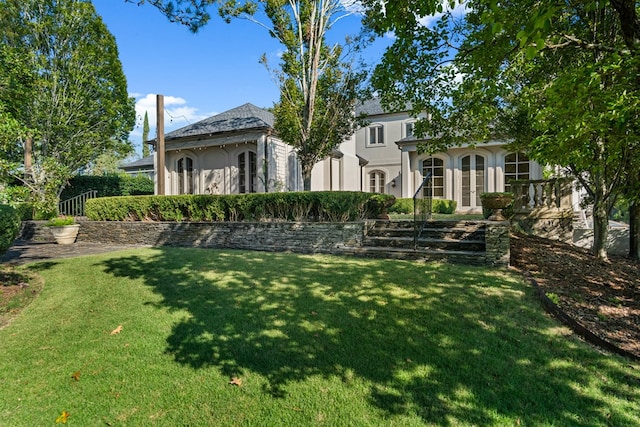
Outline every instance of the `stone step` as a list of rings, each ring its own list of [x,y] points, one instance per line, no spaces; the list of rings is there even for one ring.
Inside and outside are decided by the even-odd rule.
[[[416,250],[404,248],[382,247],[376,247],[365,246],[356,248],[348,247],[341,248],[343,253],[356,256],[371,258],[379,258],[394,259],[411,260],[427,262],[433,261],[437,261],[457,263],[472,265],[484,265],[486,262],[486,257],[484,252],[468,251],[442,250],[428,250],[419,248]]]
[[[473,229],[482,228],[486,226],[487,221],[479,220],[430,220],[426,222],[426,227],[439,229],[444,228],[453,228],[464,229],[471,228]],[[372,228],[395,229],[414,229],[414,222],[410,220],[399,220],[395,221],[391,220],[376,220]]]
[[[425,238],[447,240],[461,240],[484,241],[485,235],[486,222],[482,221],[429,221],[420,234],[421,238]],[[413,238],[416,232],[413,221],[378,221],[372,226],[367,228],[367,238]]]
[[[421,237],[417,242],[417,248],[437,250],[445,250],[483,252],[486,248],[484,239],[444,239]],[[370,247],[377,247],[402,248],[413,249],[416,244],[414,240],[413,236],[407,237],[400,237],[366,236],[362,245]]]
[[[484,228],[480,229],[471,229],[449,228],[445,229],[439,228],[426,228],[421,232],[421,237],[437,239],[462,240],[484,240]],[[367,236],[370,237],[409,237],[413,238],[415,231],[413,228],[409,229],[390,229],[376,228],[368,231]]]

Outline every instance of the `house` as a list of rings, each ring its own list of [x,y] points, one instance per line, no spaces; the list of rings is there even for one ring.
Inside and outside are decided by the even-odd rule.
[[[509,191],[509,181],[513,179],[542,179],[542,167],[522,154],[510,152],[505,148],[507,142],[495,140],[479,144],[474,148],[468,147],[452,148],[447,151],[433,155],[422,154],[418,153],[418,145],[426,140],[418,139],[413,133],[415,119],[407,112],[385,112],[377,99],[373,99],[362,104],[359,109],[368,117],[368,126],[359,129],[355,134],[356,154],[367,161],[364,171],[362,190],[389,193],[402,198],[412,198],[428,172],[432,173],[433,197],[456,200],[458,212],[481,212],[480,196],[482,192]]]
[[[271,112],[248,103],[166,134],[165,139],[165,194],[234,194],[258,192],[295,191],[302,189],[301,174],[293,148],[278,138],[273,128],[274,118]],[[158,163],[158,158],[156,149],[156,168]]]
[[[454,148],[442,153],[427,155],[418,153],[418,144],[422,141],[413,134],[414,118],[407,112],[388,112],[383,110],[378,100],[374,98],[359,105],[357,113],[366,113],[368,125],[359,129],[312,170],[311,191],[361,191],[386,193],[405,198],[412,197],[421,184],[426,173],[431,172],[433,179],[433,197],[456,200],[459,212],[477,212],[481,210],[479,193],[494,191],[508,191],[510,179],[542,179],[542,167],[522,154],[509,152],[504,141],[489,141],[474,148],[468,147]],[[295,150],[279,138],[274,129],[274,118],[271,112],[248,103],[174,131],[165,135],[165,194],[234,194],[255,192],[302,191],[302,177]]]
[[[129,163],[123,164],[118,168],[122,170],[127,174],[131,176],[137,176],[141,175],[151,177],[149,178],[154,178],[154,155],[150,155],[143,158]]]

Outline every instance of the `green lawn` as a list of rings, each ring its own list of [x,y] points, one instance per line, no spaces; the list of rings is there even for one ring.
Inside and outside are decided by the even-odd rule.
[[[64,410],[70,414],[66,425],[87,426],[308,426],[420,426],[637,426],[640,415],[640,366],[613,355],[603,354],[581,342],[543,313],[528,284],[506,271],[453,265],[252,252],[157,248],[31,264],[46,281],[41,295],[0,334],[0,426],[52,426]],[[230,385],[231,378],[238,378],[241,385]]]

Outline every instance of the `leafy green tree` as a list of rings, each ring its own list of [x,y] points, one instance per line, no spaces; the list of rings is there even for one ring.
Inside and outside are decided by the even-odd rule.
[[[150,155],[150,148],[148,144],[146,142],[148,139],[149,131],[149,127],[148,114],[146,110],[143,123],[142,140],[142,157],[146,157]]]
[[[626,189],[632,200],[638,200],[640,195],[632,183],[640,166],[638,148],[639,65],[638,53],[640,29],[634,1],[625,0],[570,3],[547,0],[535,3],[508,1],[471,0],[463,20],[433,0],[421,0],[401,5],[365,0],[368,27],[380,35],[392,30],[397,37],[374,74],[373,82],[387,105],[398,106],[410,102],[415,113],[427,111],[429,119],[420,121],[415,133],[431,136],[421,149],[427,152],[438,152],[457,144],[482,142],[492,138],[509,139],[515,149],[523,149],[542,164],[558,164],[567,168],[586,190],[593,204],[594,230],[594,254],[603,259],[607,258],[605,247],[608,225],[608,215],[617,197]],[[439,12],[443,14],[433,26],[425,26],[419,17]]]
[[[124,172],[118,166],[127,160],[128,155],[133,153],[133,147],[129,153],[115,153],[110,151],[100,154],[92,163],[88,171],[89,175],[96,175],[100,176],[107,175],[116,175]]]
[[[195,31],[209,20],[208,6],[218,2],[218,13],[228,22],[235,18],[246,18],[266,28],[271,36],[280,42],[286,48],[279,69],[271,68],[263,54],[262,61],[272,73],[280,90],[280,98],[274,109],[276,131],[283,140],[295,147],[301,165],[304,189],[310,190],[312,168],[333,150],[362,123],[354,114],[355,104],[363,92],[361,86],[367,74],[359,69],[353,55],[361,46],[361,39],[355,38],[348,40],[343,44],[327,45],[326,34],[336,22],[350,14],[348,7],[352,2],[341,0],[239,0],[167,1],[149,1],[172,20],[184,23]],[[258,21],[257,15],[266,16],[268,22]]]
[[[32,191],[34,202],[44,209],[55,206],[61,191],[70,176],[76,171],[88,165],[104,152],[126,153],[132,148],[127,136],[135,121],[134,99],[128,97],[126,82],[119,59],[115,41],[89,1],[81,0],[7,0],[0,3],[0,24],[3,29],[0,39],[8,55],[21,56],[24,60],[20,65],[29,79],[16,80],[11,62],[0,62],[0,80],[21,81],[22,85],[0,87],[0,102],[10,107],[9,114],[33,137],[33,169],[25,178],[21,166],[21,148],[26,134],[19,135],[19,139],[11,138],[3,144],[3,149],[10,148],[12,155],[2,158],[2,171],[24,182]],[[20,97],[15,96],[14,86],[19,88]]]
[[[358,50],[360,39],[347,40],[344,44],[327,45],[325,36],[335,23],[351,13],[346,9],[346,2],[339,0],[271,0],[249,1],[226,0],[220,7],[220,14],[228,20],[234,17],[245,17],[267,28],[270,35],[281,43],[285,49],[279,69],[271,71],[280,90],[280,99],[274,108],[275,128],[281,138],[295,148],[301,165],[304,189],[308,191],[311,186],[311,173],[314,165],[326,157],[342,142],[354,132],[361,123],[354,113],[356,103],[362,93],[361,86],[366,77],[366,72],[358,71],[355,58],[350,54]],[[270,23],[259,22],[255,17],[261,9]],[[266,56],[261,61],[268,67]]]
[[[125,2],[140,5],[147,3],[155,7],[168,17],[171,22],[176,22],[189,27],[191,31],[195,32],[209,22],[210,15],[207,9],[208,6],[218,2],[218,0],[125,0]]]

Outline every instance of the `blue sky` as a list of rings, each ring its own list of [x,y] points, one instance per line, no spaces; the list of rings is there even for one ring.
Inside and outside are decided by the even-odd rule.
[[[147,5],[138,6],[121,0],[93,0],[94,6],[111,33],[115,36],[130,95],[136,98],[137,125],[129,138],[134,142],[137,153],[141,151],[142,117],[148,112],[152,138],[155,134],[155,110],[156,94],[163,94],[165,98],[165,131],[176,129],[210,116],[249,102],[261,107],[271,107],[278,99],[278,90],[267,70],[258,60],[265,53],[272,67],[277,65],[282,46],[268,35],[266,29],[246,20],[236,20],[227,25],[215,14],[208,25],[194,35],[186,27],[171,22],[154,7]],[[357,33],[359,29],[359,17],[353,16],[341,21],[339,25],[332,29],[330,35],[340,38],[349,33]],[[374,62],[378,60],[385,42],[381,40],[367,53],[367,61]]]

